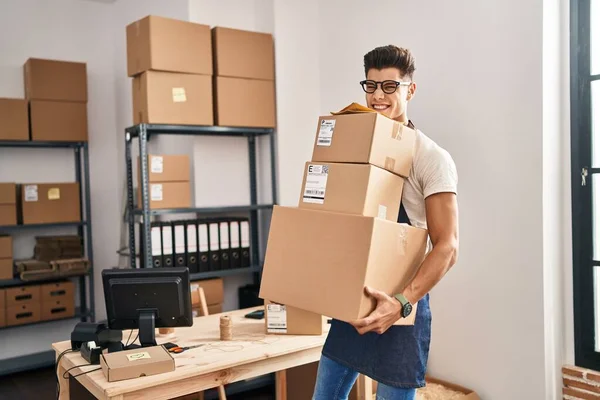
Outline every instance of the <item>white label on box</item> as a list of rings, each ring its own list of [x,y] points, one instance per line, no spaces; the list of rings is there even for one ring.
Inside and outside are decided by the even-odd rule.
[[[266,320],[267,318],[267,333],[287,333],[287,319],[286,306],[277,304],[268,304],[267,307]]]
[[[177,103],[178,102],[186,102],[186,95],[185,88],[172,88],[172,92],[173,102]]]
[[[162,201],[163,199],[163,185],[161,184],[151,184],[151,200],[154,201]]]
[[[331,119],[327,120],[323,119],[321,122],[317,140],[317,146],[331,146],[334,129],[336,121],[335,119]]]
[[[306,180],[303,196],[303,202],[311,203],[324,204],[325,196],[328,174],[328,165],[316,165],[310,164],[307,169]]]
[[[24,189],[25,193],[25,201],[28,202],[33,202],[38,201],[38,186],[36,185],[26,185]]]
[[[151,159],[151,166],[150,168],[152,173],[159,173],[159,174],[163,173],[163,157],[161,156],[152,156]]]
[[[385,219],[386,219],[387,215],[387,207],[383,205],[380,204],[378,207],[378,218]]]

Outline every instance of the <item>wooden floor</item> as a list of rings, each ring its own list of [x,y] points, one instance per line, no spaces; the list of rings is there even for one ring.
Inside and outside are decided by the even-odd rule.
[[[16,374],[8,376],[0,377],[0,400],[52,400],[56,398],[56,385],[55,370],[51,368]],[[266,388],[244,393],[228,396],[228,400],[274,400],[273,388]]]

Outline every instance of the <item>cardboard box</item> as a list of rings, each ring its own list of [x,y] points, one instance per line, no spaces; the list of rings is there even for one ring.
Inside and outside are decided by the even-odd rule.
[[[34,183],[22,184],[20,190],[20,200],[22,219],[22,224],[37,224],[50,223],[73,222],[81,221],[80,204],[80,189],[78,183],[75,182],[71,183]]]
[[[366,295],[364,289],[367,285],[391,295],[402,291],[416,273],[425,255],[427,240],[426,230],[377,218],[348,214],[275,206],[271,221],[259,297],[344,321],[350,321],[365,317],[375,309],[375,301]],[[397,324],[413,324],[416,311],[408,318],[399,320]]]
[[[12,249],[13,244],[12,237],[7,235],[0,235],[0,258],[8,258],[12,259],[13,257],[13,247]]]
[[[206,300],[208,306],[213,305],[220,304],[224,302],[224,290],[223,279],[220,278],[216,279],[211,279],[196,281],[192,281],[190,286],[191,296],[191,302],[193,306],[200,305],[200,299],[197,291],[198,287],[202,287]]]
[[[147,347],[110,353],[105,353],[101,355],[100,360],[102,370],[105,377],[109,382],[112,382],[136,378],[143,376],[150,376],[175,370],[175,361],[169,352],[162,346]]]
[[[9,140],[14,141],[29,140],[29,130],[28,107],[27,101],[24,99],[0,98],[0,140]]]
[[[156,16],[148,16],[130,24],[126,28],[127,50],[127,64],[128,76],[132,77],[148,70],[179,72],[198,74],[212,75],[213,71],[211,32],[209,26],[191,22]]]
[[[150,208],[153,209],[176,208],[187,208],[191,207],[191,193],[190,182],[167,182],[163,183],[149,183],[149,192]],[[137,200],[138,208],[142,208],[141,187],[138,185],[137,194]]]
[[[55,100],[87,103],[87,68],[85,63],[33,58],[29,58],[24,66],[25,97],[30,100]]]
[[[478,394],[472,390],[459,385],[428,376],[426,376],[426,384],[425,388],[418,389],[418,394],[422,394],[426,396],[428,386],[439,385],[449,389],[453,391],[462,393],[465,396],[456,397],[452,397],[458,400],[481,400]],[[426,397],[429,398],[429,396]]]
[[[8,280],[13,279],[14,275],[14,266],[13,259],[11,258],[2,258],[4,259],[0,259],[0,280]]]
[[[81,142],[88,141],[87,103],[83,103],[56,101],[49,101],[33,100],[30,102],[31,124],[31,140],[36,141],[70,141]]]
[[[17,209],[16,205],[17,201],[17,191],[15,183],[0,183],[0,226],[17,225]]]
[[[265,327],[266,333],[271,334],[306,335],[322,335],[325,330],[325,324],[327,324],[327,318],[321,315],[300,309],[295,307],[278,304],[274,304],[265,299]]]
[[[14,273],[13,262],[13,258],[12,237],[3,235],[0,238],[0,280],[6,280],[13,279]],[[1,296],[4,296],[4,292],[2,292]]]
[[[41,321],[41,306],[39,302],[32,302],[28,303],[25,303],[14,306],[7,305],[6,312],[6,326],[14,326],[27,324]]]
[[[5,291],[4,289],[0,289],[0,328],[6,326],[6,308],[5,295]]]
[[[316,162],[334,162],[371,164],[387,170],[403,177],[408,177],[411,169],[416,137],[415,131],[399,123],[376,112],[366,112],[362,113],[324,116],[319,117],[311,161]]]
[[[132,80],[133,120],[135,124],[143,123],[160,124],[196,125],[213,125],[213,92],[211,76],[166,72],[149,71],[143,73]]]
[[[240,78],[215,77],[215,124],[221,126],[254,127],[266,127],[270,128],[275,127],[276,114],[275,107],[275,89],[273,81],[244,79]]]
[[[207,307],[208,311],[208,315],[212,315],[222,313],[223,309],[222,304],[214,304],[212,305],[208,305]],[[192,309],[192,314],[194,318],[203,316],[202,309],[198,306],[194,306]]]
[[[74,299],[57,299],[53,300],[47,301],[42,301],[41,306],[41,320],[45,321],[68,318],[74,317],[75,311]]]
[[[397,222],[404,184],[404,178],[383,169],[367,164],[323,163],[306,162],[298,207],[303,208],[354,214],[381,218]]]
[[[214,27],[212,30],[213,48],[214,55],[215,75],[226,77],[234,77],[267,80],[275,80],[274,44],[272,34],[220,27]]]
[[[8,307],[19,306],[23,304],[40,303],[41,299],[41,293],[39,285],[32,285],[30,286],[24,286],[9,288],[5,289],[6,297],[6,306]]]
[[[69,301],[74,304],[74,283],[71,281],[67,281],[65,282],[61,282],[45,284],[40,285],[40,290],[41,302],[44,303],[52,302],[58,300]]]
[[[149,182],[173,182],[190,181],[190,160],[188,155],[156,155],[148,154],[147,167],[149,174]],[[141,177],[140,169],[138,167],[138,184],[139,184]],[[139,155],[136,163],[139,165]]]

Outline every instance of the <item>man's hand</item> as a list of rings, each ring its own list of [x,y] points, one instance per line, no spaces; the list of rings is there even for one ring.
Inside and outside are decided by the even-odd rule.
[[[376,300],[377,304],[375,309],[369,316],[355,321],[351,323],[361,335],[371,331],[382,334],[390,328],[401,316],[401,305],[399,301],[383,292],[369,287],[365,287],[365,292],[370,296]]]

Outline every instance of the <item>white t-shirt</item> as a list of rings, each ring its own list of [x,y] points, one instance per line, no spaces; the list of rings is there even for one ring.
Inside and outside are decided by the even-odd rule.
[[[405,180],[402,199],[406,212],[412,225],[416,227],[427,229],[425,199],[432,194],[443,192],[457,193],[458,176],[455,163],[449,153],[416,128],[417,134],[412,167],[409,177]]]

